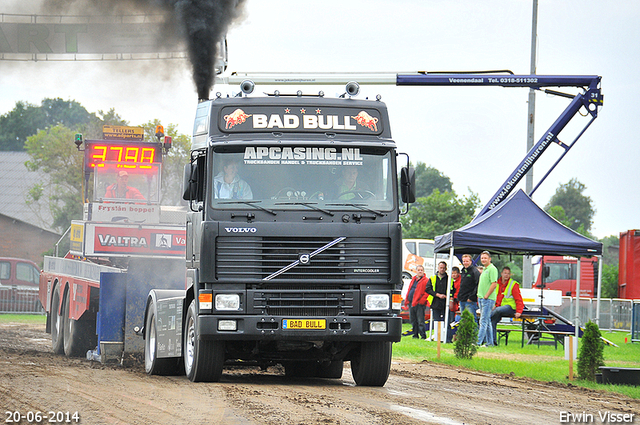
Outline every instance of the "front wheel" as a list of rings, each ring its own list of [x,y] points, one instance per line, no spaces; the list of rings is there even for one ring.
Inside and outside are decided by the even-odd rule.
[[[352,375],[357,386],[383,386],[387,381],[390,371],[392,352],[392,342],[363,342],[358,353],[351,360]]]
[[[203,340],[199,338],[199,330],[197,324],[196,300],[193,300],[190,305],[185,319],[183,352],[185,372],[188,378],[193,382],[218,382],[222,374],[225,355],[225,350],[224,343],[220,341],[210,340]]]

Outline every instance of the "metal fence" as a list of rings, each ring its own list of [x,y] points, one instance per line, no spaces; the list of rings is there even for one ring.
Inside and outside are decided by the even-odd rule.
[[[597,312],[597,298],[580,298],[579,307],[579,315],[580,325],[582,326],[589,320],[598,324],[599,328],[603,330],[612,330],[631,331],[632,327],[633,309],[634,300],[624,299],[612,299],[606,298],[600,299],[600,311],[598,323],[596,322]],[[576,298],[564,297],[562,306],[550,308],[565,318],[573,322],[576,315]]]
[[[13,313],[36,314],[44,314],[44,310],[38,298],[38,288],[34,288],[21,286],[0,286],[0,313]]]

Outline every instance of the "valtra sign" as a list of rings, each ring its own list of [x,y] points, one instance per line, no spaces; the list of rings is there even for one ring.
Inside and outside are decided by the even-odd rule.
[[[124,228],[95,226],[93,249],[95,253],[133,254],[144,255],[155,255],[184,256],[186,243],[185,231],[166,229],[140,228]]]

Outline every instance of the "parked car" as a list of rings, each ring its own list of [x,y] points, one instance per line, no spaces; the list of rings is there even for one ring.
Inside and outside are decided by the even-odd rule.
[[[42,313],[42,307],[38,297],[40,271],[36,264],[29,260],[16,258],[0,257],[0,312],[5,313]]]
[[[24,259],[7,257],[0,257],[0,286],[25,286],[38,288],[39,282],[40,270],[36,264],[32,261]]]

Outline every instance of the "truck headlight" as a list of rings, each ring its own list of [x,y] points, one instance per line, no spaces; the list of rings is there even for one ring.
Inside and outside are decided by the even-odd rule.
[[[389,310],[390,306],[390,299],[388,294],[367,294],[365,298],[365,306],[366,310],[372,311],[379,310]]]
[[[215,309],[221,311],[235,311],[239,310],[240,306],[240,298],[239,294],[215,294]]]

